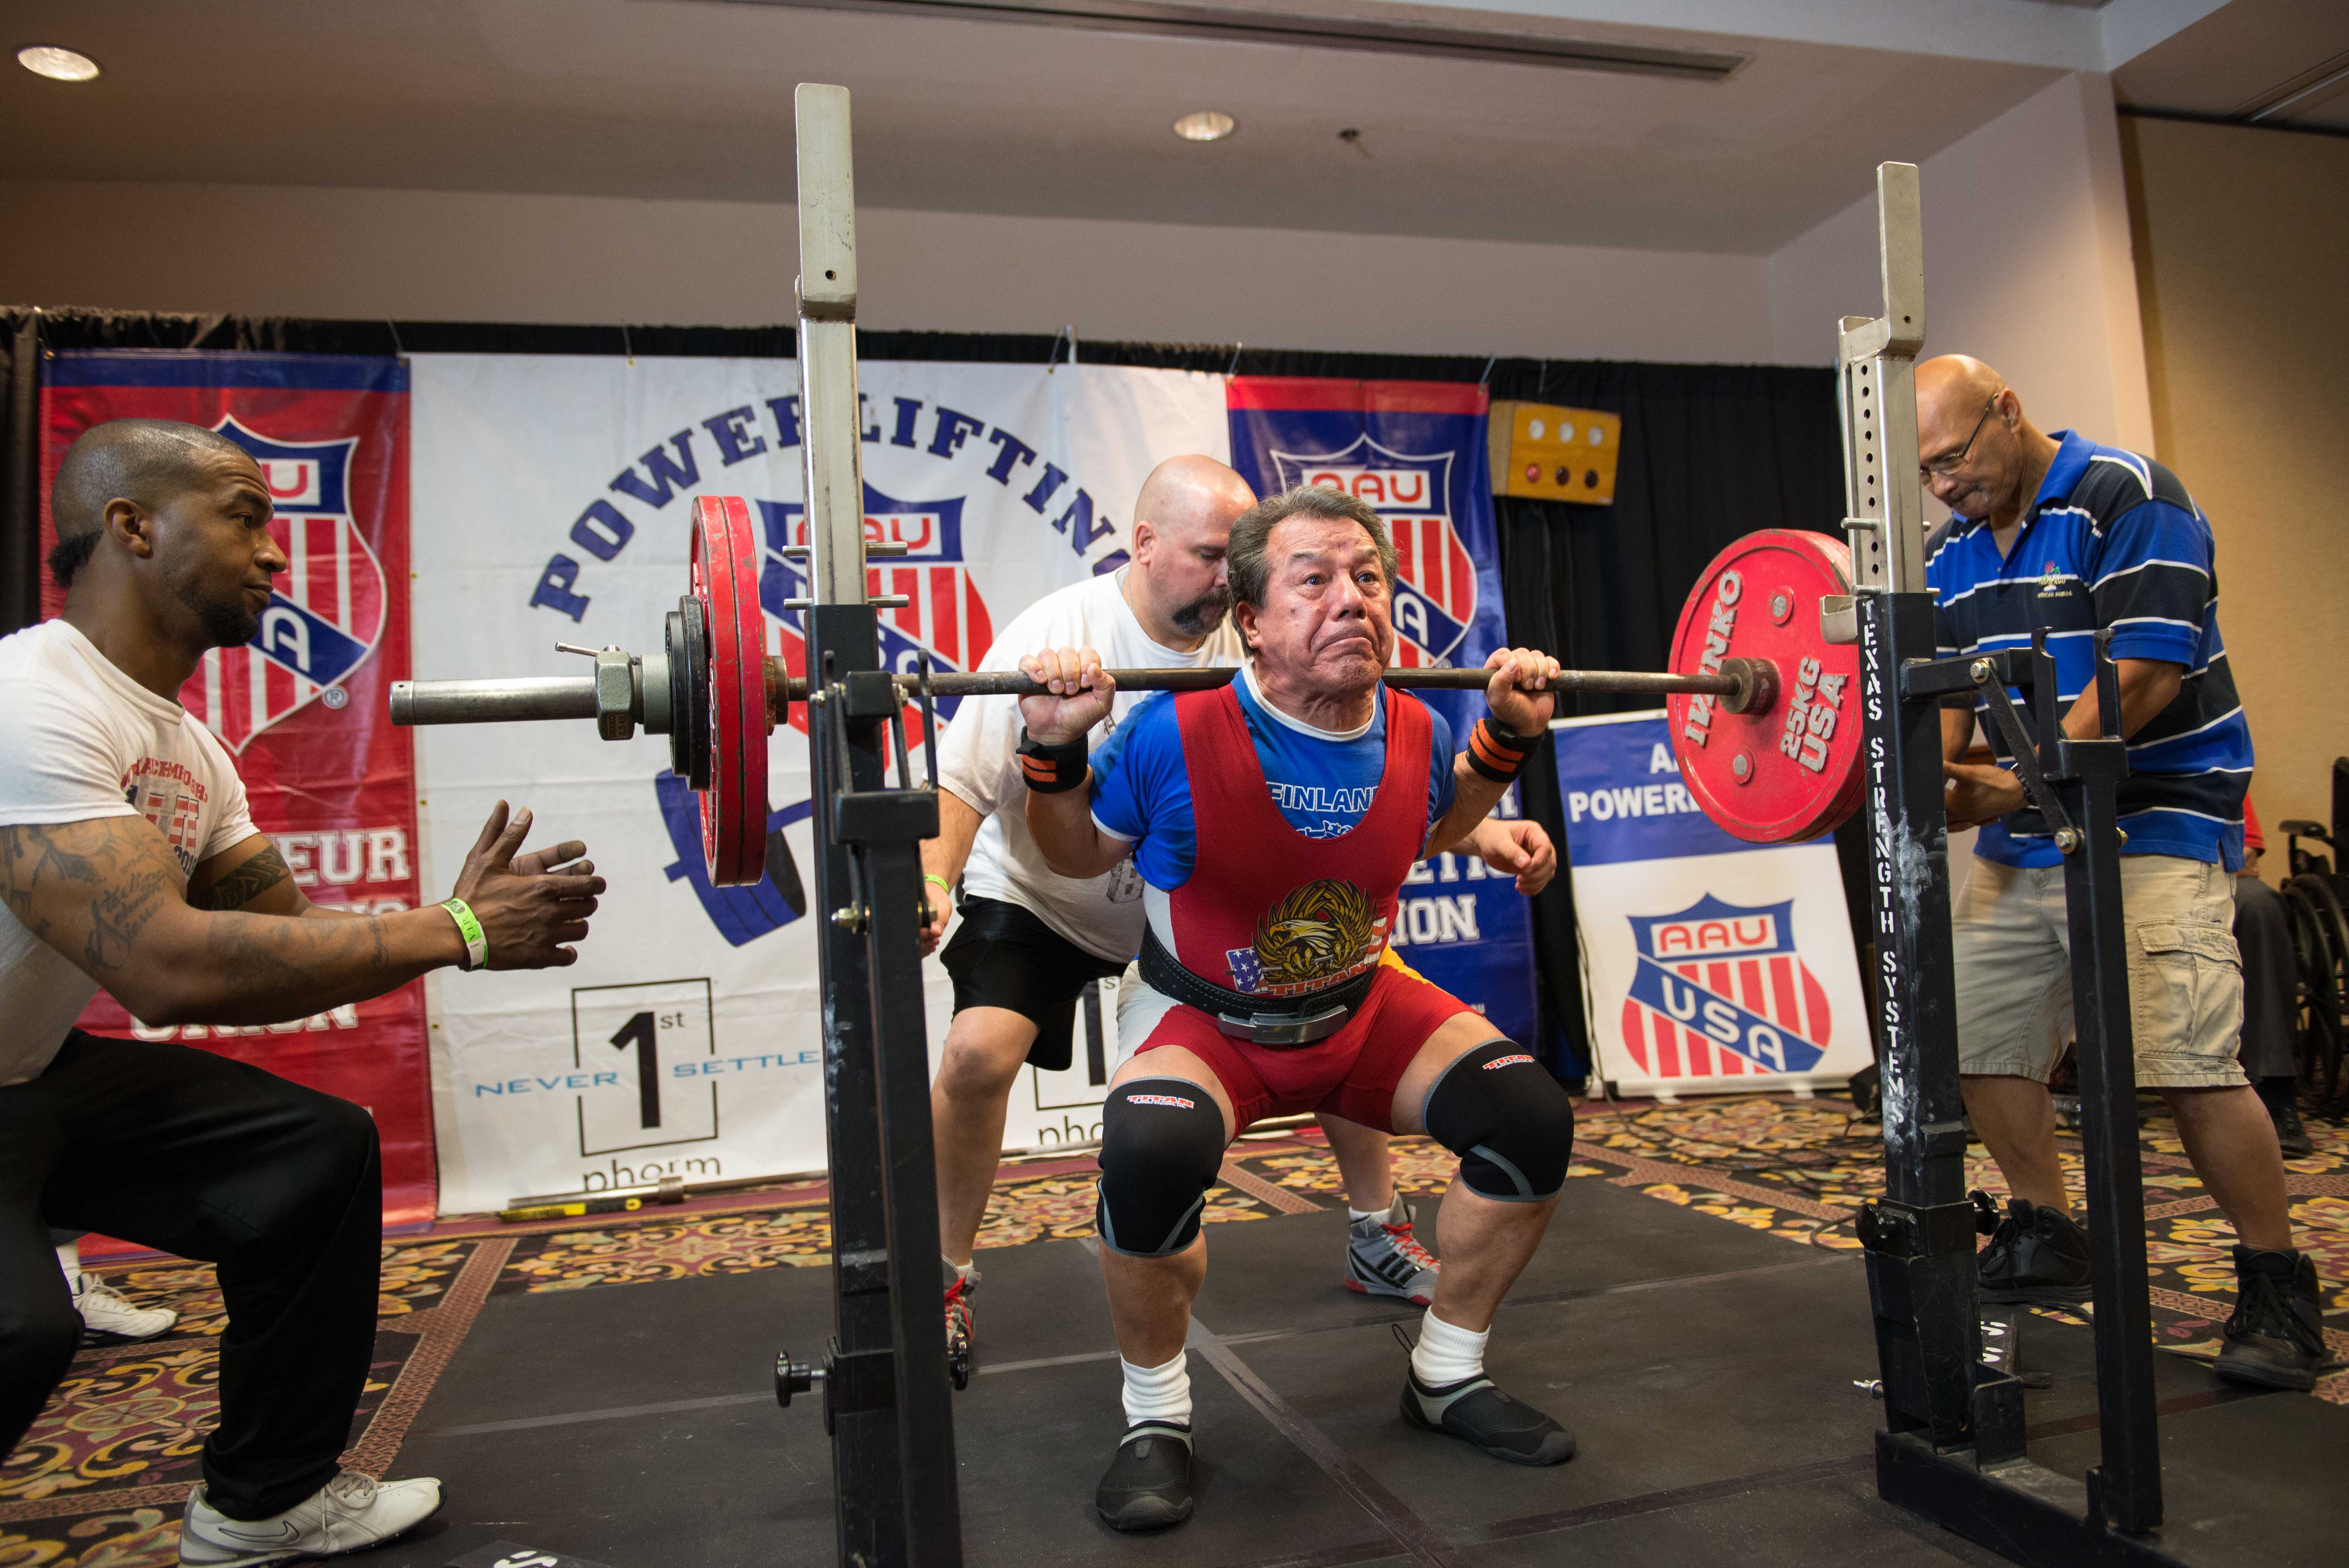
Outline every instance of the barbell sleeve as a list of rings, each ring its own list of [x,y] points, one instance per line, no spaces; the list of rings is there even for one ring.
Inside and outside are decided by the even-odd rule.
[[[597,681],[594,676],[394,682],[388,703],[393,724],[403,726],[597,718]]]

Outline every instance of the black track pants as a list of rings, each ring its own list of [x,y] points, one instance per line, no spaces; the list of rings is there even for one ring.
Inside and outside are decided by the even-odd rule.
[[[215,1265],[229,1320],[220,1346],[220,1425],[205,1444],[202,1465],[212,1503],[231,1517],[261,1518],[295,1505],[335,1476],[371,1357],[377,1314],[380,1239],[380,1176],[375,1124],[360,1107],[192,1047],[91,1036],[75,1030],[46,1072],[26,1083],[0,1087],[0,1456],[19,1441],[69,1364],[81,1327],[50,1241],[50,1226],[95,1231]]]

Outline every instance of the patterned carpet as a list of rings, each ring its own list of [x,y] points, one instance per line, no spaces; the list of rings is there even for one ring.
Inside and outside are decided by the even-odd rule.
[[[176,1307],[181,1322],[165,1340],[82,1352],[26,1440],[0,1467],[0,1568],[169,1568],[175,1561],[180,1511],[212,1415],[221,1304],[210,1268],[174,1259],[102,1265],[98,1272],[137,1303]],[[683,1211],[654,1209],[584,1226],[466,1224],[386,1245],[377,1356],[347,1462],[378,1474],[391,1468],[411,1422],[490,1295],[577,1290],[830,1263],[823,1188],[803,1184],[732,1195]],[[1759,1097],[1582,1107],[1573,1178],[1604,1181],[1801,1245],[1857,1249],[1849,1223],[1857,1204],[1883,1190],[1879,1131],[1837,1100]],[[2152,1114],[2142,1130],[2154,1332],[2164,1349],[2209,1357],[2232,1302],[2231,1232],[2188,1166],[2168,1119]],[[1251,1222],[1342,1203],[1336,1166],[1316,1133],[1253,1138],[1236,1147],[1207,1204],[1209,1222]],[[2295,1223],[2326,1284],[2327,1337],[2336,1356],[2349,1355],[2349,1129],[2312,1122],[2317,1154],[2287,1163]],[[983,1249],[1092,1233],[1092,1160],[1066,1157],[1007,1165],[978,1243]],[[1454,1160],[1423,1139],[1396,1143],[1396,1182],[1407,1193],[1434,1195],[1450,1181]],[[1970,1153],[1970,1181],[1999,1196],[1997,1175],[1978,1144]],[[2349,1404],[2349,1370],[2322,1379],[2319,1396]],[[2078,1141],[2065,1139],[2066,1169],[2077,1171]]]

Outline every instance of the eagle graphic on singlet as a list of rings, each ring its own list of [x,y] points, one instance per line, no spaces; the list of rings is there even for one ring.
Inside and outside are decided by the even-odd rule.
[[[1314,989],[1355,973],[1378,958],[1380,934],[1368,892],[1350,882],[1326,878],[1294,888],[1257,921],[1253,948],[1263,975],[1255,990],[1278,995],[1295,989]]]

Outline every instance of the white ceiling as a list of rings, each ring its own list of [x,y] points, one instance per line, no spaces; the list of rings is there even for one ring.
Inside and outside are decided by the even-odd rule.
[[[1878,160],[1924,158],[2029,96],[2066,69],[2100,64],[2117,31],[2192,21],[2213,0],[2118,0],[2102,11],[2031,0],[1479,0],[1485,10],[1444,0],[1238,0],[1237,8],[1373,17],[1738,52],[1749,61],[1725,81],[1698,82],[1580,70],[705,0],[83,0],[69,8],[10,2],[5,43],[62,43],[100,61],[101,78],[74,87],[0,69],[0,177],[503,191],[768,201],[791,198],[791,90],[799,80],[840,81],[855,92],[858,199],[869,206],[1346,232],[1413,233],[1731,253],[1767,253],[1868,191]],[[1220,144],[1185,144],[1167,126],[1196,108],[1232,113],[1241,131]]]

